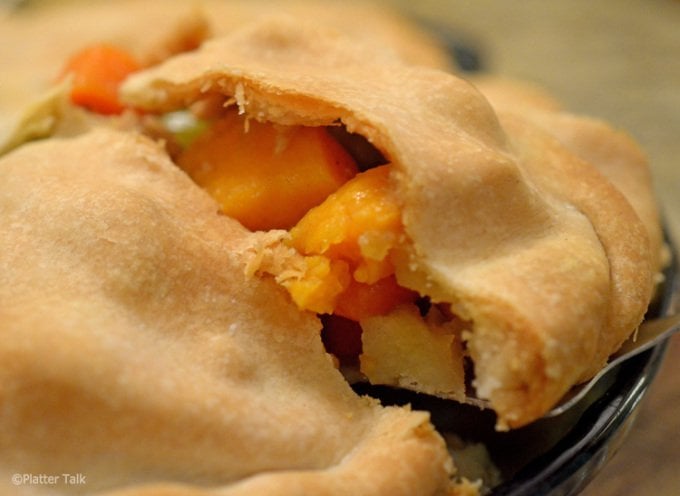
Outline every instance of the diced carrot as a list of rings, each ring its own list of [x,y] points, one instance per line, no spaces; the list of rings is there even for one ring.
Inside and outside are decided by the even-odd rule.
[[[366,318],[378,315],[385,315],[402,303],[413,303],[418,297],[417,293],[401,286],[397,282],[393,275],[382,279],[372,284],[368,284],[352,281],[347,289],[337,297],[334,314],[356,321],[360,321]]]
[[[321,203],[333,192],[357,173],[358,168],[351,156],[321,127],[309,127],[299,126],[281,127],[266,123],[247,121],[234,110],[215,122],[180,155],[177,162],[193,179],[216,199],[224,212],[238,220],[246,227],[252,230],[287,229],[293,226],[313,207]]]
[[[61,77],[72,75],[71,100],[77,105],[85,107],[95,112],[103,114],[116,114],[121,112],[124,108],[118,97],[118,89],[122,82],[132,73],[137,71],[141,68],[137,61],[128,52],[111,45],[102,43],[86,47],[68,60]]]

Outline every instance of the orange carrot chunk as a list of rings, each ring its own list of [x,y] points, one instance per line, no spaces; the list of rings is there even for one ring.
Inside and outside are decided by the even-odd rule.
[[[215,122],[180,155],[177,162],[194,180],[214,197],[226,214],[238,220],[250,230],[288,229],[297,223],[309,209],[323,202],[325,198],[357,173],[358,168],[351,156],[329,134],[324,127],[280,126],[245,119],[234,110]]]
[[[94,112],[107,115],[121,113],[124,108],[119,99],[118,94],[119,86],[130,74],[139,70],[141,66],[129,53],[112,45],[102,43],[88,46],[70,58],[62,72],[62,77],[72,76],[71,100],[74,104],[85,107]]]

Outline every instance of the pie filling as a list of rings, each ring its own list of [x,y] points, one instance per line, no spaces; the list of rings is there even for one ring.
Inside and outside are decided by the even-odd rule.
[[[390,175],[392,166],[362,137],[348,133],[342,125],[326,127],[284,126],[247,119],[233,107],[199,124],[201,131],[189,141],[185,140],[175,155],[175,161],[193,180],[217,200],[223,212],[253,231],[285,231],[280,242],[295,254],[290,263],[262,264],[259,274],[273,276],[300,309],[318,314],[323,324],[322,337],[328,351],[335,356],[343,369],[357,371],[372,383],[394,385],[463,400],[465,389],[463,332],[469,325],[451,313],[449,304],[432,302],[429,297],[399,283],[397,272],[413,252],[402,222],[401,206]]]
[[[461,400],[465,399],[464,346],[462,335],[471,326],[451,313],[449,304],[437,302],[400,282],[398,274],[408,273],[413,250],[403,225],[401,207],[391,176],[392,165],[363,137],[348,132],[339,121],[336,126],[285,126],[247,118],[235,107],[208,100],[194,104],[191,109],[158,116],[140,114],[145,133],[164,140],[175,163],[218,202],[222,211],[251,231],[280,232],[278,253],[286,252],[286,261],[260,265],[255,272],[264,277],[274,277],[300,309],[318,314],[323,325],[322,338],[328,350],[344,370],[359,371],[370,383],[394,385]],[[80,81],[76,72],[72,102],[98,113],[117,113],[125,111],[116,100],[116,91],[104,95],[87,93],[104,76],[95,70],[95,76],[85,73],[93,81]],[[114,88],[134,66],[115,71]],[[107,57],[121,57],[109,51]]]

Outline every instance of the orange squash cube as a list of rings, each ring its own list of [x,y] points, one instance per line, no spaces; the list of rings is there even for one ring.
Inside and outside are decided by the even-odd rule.
[[[403,233],[400,208],[390,184],[389,166],[381,166],[358,174],[326,199],[321,205],[310,210],[291,231],[291,243],[296,250],[311,259],[327,258],[335,262],[344,261],[352,274],[341,292],[334,292],[331,299],[319,304],[324,297],[331,297],[330,291],[323,292],[315,285],[315,308],[331,308],[332,313],[356,321],[372,316],[386,314],[399,305],[416,301],[418,294],[399,285],[394,275],[394,269],[389,254],[399,242]],[[291,285],[287,288],[298,305],[309,296],[301,288],[307,289],[309,285],[300,285],[300,289]],[[301,308],[313,309],[310,305]]]
[[[357,166],[349,153],[334,140],[323,127],[282,126],[245,119],[234,109],[215,122],[179,156],[177,162],[193,179],[216,199],[225,213],[238,220],[249,230],[290,229],[313,207],[323,202],[328,196],[357,173]]]
[[[330,258],[348,260],[354,271],[354,276],[358,281],[370,284],[392,273],[393,269],[388,256],[390,250],[397,242],[402,231],[401,212],[390,186],[389,177],[389,166],[385,165],[360,173],[334,193],[321,205],[311,210],[291,231],[292,244],[301,253],[307,255],[324,255]]]

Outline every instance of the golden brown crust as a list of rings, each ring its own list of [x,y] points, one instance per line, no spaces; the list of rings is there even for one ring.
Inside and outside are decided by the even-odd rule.
[[[644,224],[650,243],[651,266],[658,272],[664,266],[664,249],[658,208],[647,158],[639,146],[627,133],[613,128],[608,123],[589,117],[569,113],[564,110],[561,104],[541,88],[522,82],[507,80],[488,76],[474,79],[474,84],[490,101],[496,109],[521,115],[551,134],[580,158],[592,164],[624,195]]]
[[[341,120],[351,132],[361,133],[393,163],[395,181],[403,202],[404,225],[417,255],[398,276],[401,282],[438,300],[452,303],[454,311],[475,324],[467,340],[475,362],[478,390],[499,413],[499,425],[518,426],[537,418],[576,382],[601,364],[614,345],[636,328],[652,293],[649,248],[641,223],[624,197],[596,170],[531,121],[509,112],[498,115],[471,85],[444,72],[404,65],[387,52],[359,45],[337,34],[301,26],[281,18],[248,27],[230,37],[207,43],[200,51],[179,57],[129,80],[123,92],[131,103],[157,111],[179,108],[209,95],[224,95],[252,117],[287,124],[327,125]]]
[[[573,161],[572,172],[568,177],[553,177],[552,188],[565,194],[590,218],[610,260],[612,280],[611,291],[615,296],[608,308],[606,328],[610,330],[601,335],[594,362],[581,376],[584,380],[595,374],[608,357],[630,334],[630,329],[636,328],[643,316],[650,298],[654,280],[664,265],[664,245],[658,210],[647,160],[637,144],[627,135],[596,119],[571,114],[563,111],[558,103],[542,90],[517,82],[483,78],[475,82],[498,112],[508,120],[528,122],[554,137],[579,159],[595,167],[597,171]],[[606,207],[618,205],[619,213]],[[606,185],[598,175],[604,176],[610,184]],[[628,234],[627,242],[623,242],[623,232]],[[635,215],[641,222],[630,222]],[[628,204],[620,200],[622,195]]]
[[[650,244],[651,267],[656,271],[661,271],[664,264],[664,244],[657,201],[654,192],[650,168],[646,157],[638,145],[628,134],[613,128],[605,122],[595,119],[563,112],[533,117],[535,122],[551,132],[576,155],[594,165],[626,198],[642,222],[647,232]]]
[[[161,147],[140,136],[101,129],[75,139],[53,139],[21,147],[0,159],[0,222],[4,226],[0,244],[0,404],[4,405],[0,433],[0,473],[85,474],[87,493],[159,494],[159,483],[168,494],[444,494],[449,485],[450,461],[443,440],[435,433],[425,413],[382,407],[353,393],[323,349],[316,317],[298,312],[275,283],[246,276],[244,255],[238,250],[252,235],[233,220],[218,214],[218,206],[168,159]],[[31,485],[13,487],[9,476],[1,479],[2,493],[31,491]],[[56,490],[66,492],[73,488],[61,484]]]

